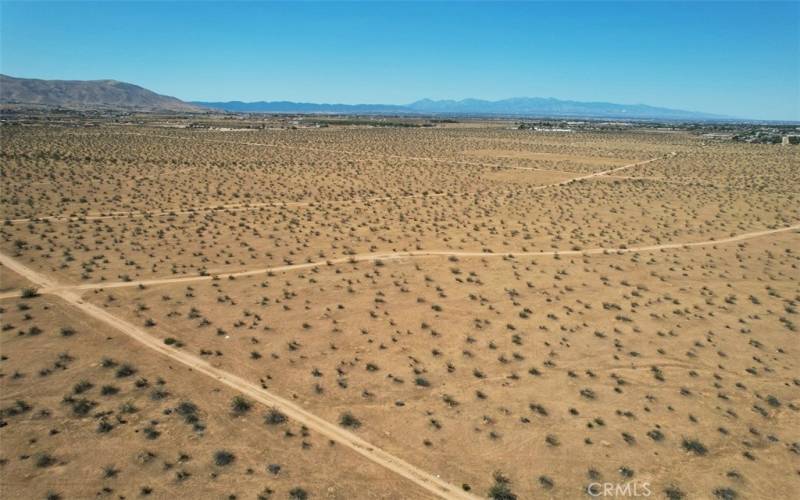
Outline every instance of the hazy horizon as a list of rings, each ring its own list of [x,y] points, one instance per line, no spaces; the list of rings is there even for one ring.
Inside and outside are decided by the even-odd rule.
[[[0,72],[18,77],[75,80],[116,79],[188,101],[282,101],[347,104],[406,104],[422,99],[483,99],[493,101],[516,97],[541,97],[565,100],[645,105],[753,119],[800,121],[800,4],[759,2],[659,3],[375,3],[245,3],[225,6],[215,3],[51,3],[2,2],[2,35]]]

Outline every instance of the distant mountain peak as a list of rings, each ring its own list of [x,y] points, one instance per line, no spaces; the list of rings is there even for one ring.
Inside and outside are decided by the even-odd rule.
[[[643,104],[620,104],[605,102],[589,102],[562,100],[550,97],[514,97],[507,99],[492,101],[468,98],[460,100],[439,100],[423,99],[407,105],[409,109],[419,112],[435,113],[520,116],[614,118],[618,117],[648,119],[703,119],[728,118],[719,115],[651,106]]]
[[[0,103],[22,107],[56,107],[81,110],[96,109],[112,109],[140,111],[200,112],[205,110],[195,105],[187,103],[173,97],[161,95],[136,85],[111,79],[82,81],[78,80],[50,80],[18,78],[0,74]]]
[[[226,102],[193,102],[199,106],[233,112],[348,114],[379,114],[383,113],[404,114],[486,115],[516,117],[596,118],[607,119],[619,118],[632,119],[705,120],[729,118],[712,114],[655,107],[642,104],[619,104],[604,102],[587,102],[563,100],[550,97],[514,97],[496,101],[491,101],[472,98],[436,100],[425,98],[406,105],[301,103],[286,101],[262,101],[250,103],[238,101]]]
[[[57,107],[81,110],[92,109],[112,109],[142,111],[201,112],[211,109],[232,112],[312,114],[388,114],[498,116],[525,118],[577,118],[667,120],[713,120],[730,118],[713,114],[656,107],[644,104],[624,104],[562,100],[551,97],[515,97],[493,101],[473,98],[437,100],[426,98],[404,105],[378,104],[340,104],[275,101],[244,102],[240,101],[220,102],[184,102],[174,97],[161,95],[134,84],[111,79],[82,81],[29,79],[0,75],[0,104],[24,107]]]

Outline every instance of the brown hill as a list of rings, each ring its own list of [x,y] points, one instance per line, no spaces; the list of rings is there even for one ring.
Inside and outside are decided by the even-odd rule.
[[[161,95],[136,85],[112,80],[73,81],[69,80],[49,80],[17,78],[0,74],[0,103],[24,106],[49,107],[57,107],[75,109],[116,109],[146,111],[200,112],[205,110],[197,105],[187,103],[173,97]]]

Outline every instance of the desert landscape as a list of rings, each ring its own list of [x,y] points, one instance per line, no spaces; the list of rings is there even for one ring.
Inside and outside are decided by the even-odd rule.
[[[428,126],[374,126],[355,123],[287,127],[267,118],[257,129],[220,123],[192,129],[182,118],[143,118],[136,123],[101,119],[89,126],[54,119],[2,125],[0,264],[0,484],[3,498],[249,498],[592,498],[610,482],[640,489],[639,496],[676,499],[792,498],[800,488],[800,153],[796,147],[711,141],[685,130],[631,129],[544,133],[517,127],[509,120],[465,120]]]

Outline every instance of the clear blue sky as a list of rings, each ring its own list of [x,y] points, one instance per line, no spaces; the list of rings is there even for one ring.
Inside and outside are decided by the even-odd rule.
[[[362,2],[358,3],[242,3],[134,2],[79,3],[1,2],[0,72],[15,76],[54,79],[118,79],[187,100],[282,100],[353,103],[406,103],[422,98],[499,98],[533,96],[646,104],[753,118],[800,120],[800,2],[586,3],[481,3],[477,2],[417,3]]]

